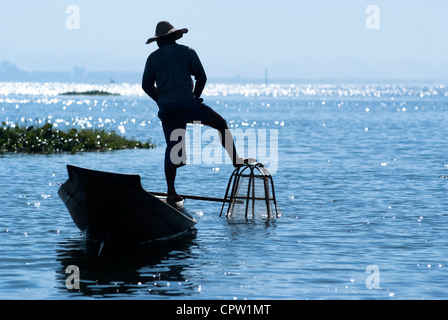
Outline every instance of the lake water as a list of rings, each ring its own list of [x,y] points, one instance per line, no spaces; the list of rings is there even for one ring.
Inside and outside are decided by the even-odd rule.
[[[140,174],[144,189],[165,192],[165,183],[163,171],[164,142],[155,104],[141,92],[139,85],[113,84],[104,86],[52,83],[0,83],[0,122],[34,125],[47,120],[63,129],[69,127],[100,127],[143,140],[150,139],[159,145],[157,149],[46,155],[0,154],[0,299],[413,299],[446,299],[448,295],[448,140],[448,86],[443,83],[381,84],[208,85],[204,93],[205,102],[227,118],[232,129],[274,132],[278,134],[278,148],[270,150],[279,160],[273,174],[277,198],[282,215],[279,219],[266,220],[232,221],[220,216],[220,203],[187,200],[185,205],[198,222],[194,229],[178,238],[134,247],[108,249],[99,257],[79,232],[64,205],[57,195],[58,183],[67,180],[66,164],[70,164],[103,171]],[[178,171],[177,187],[179,193],[223,197],[233,167],[226,163],[203,163],[189,164]],[[101,89],[117,92],[120,96],[60,96],[62,91]],[[80,289],[67,289],[68,265],[76,265],[80,271]]]

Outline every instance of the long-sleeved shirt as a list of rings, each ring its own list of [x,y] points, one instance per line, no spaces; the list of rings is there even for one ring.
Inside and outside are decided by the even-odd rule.
[[[160,105],[162,103],[171,103],[183,101],[189,101],[195,98],[199,99],[205,86],[207,78],[201,62],[197,54],[192,48],[175,43],[167,45],[161,47],[148,56],[142,81],[142,87],[144,91]],[[191,76],[194,76],[196,81],[194,86]]]

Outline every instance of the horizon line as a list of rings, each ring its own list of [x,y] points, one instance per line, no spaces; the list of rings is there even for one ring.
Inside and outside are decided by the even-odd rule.
[[[26,71],[7,60],[0,61],[0,82],[61,82],[106,84],[107,83],[140,83],[144,71],[94,70],[87,70],[83,67],[75,66],[71,71],[55,70]],[[448,82],[448,75],[445,77],[435,77],[431,78],[425,77],[386,77],[382,78],[378,77],[352,77],[348,76],[334,77],[322,77],[318,76],[298,77],[293,77],[289,76],[269,78],[265,75],[245,77],[237,74],[230,76],[209,76],[207,82],[212,84],[223,83],[237,83],[270,84],[315,83],[336,83],[346,82],[344,83],[385,82]]]

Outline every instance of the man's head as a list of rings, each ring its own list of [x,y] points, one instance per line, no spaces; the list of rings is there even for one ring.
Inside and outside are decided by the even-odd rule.
[[[177,29],[172,26],[168,21],[161,21],[157,24],[156,28],[155,35],[147,40],[145,44],[148,44],[154,41],[160,42],[163,45],[166,41],[164,40],[168,39],[171,43],[179,39],[183,36],[183,34],[188,32],[188,29],[185,28],[181,29]]]
[[[178,39],[176,34],[174,32],[163,37],[161,37],[156,40],[158,47],[161,47],[167,45],[176,43],[177,38]]]

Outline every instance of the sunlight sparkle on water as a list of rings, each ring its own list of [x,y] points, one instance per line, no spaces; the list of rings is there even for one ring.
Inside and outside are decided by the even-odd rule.
[[[245,97],[258,97],[262,96],[281,97],[366,97],[379,98],[383,96],[395,97],[416,97],[423,98],[433,96],[437,96],[448,97],[448,88],[442,84],[417,84],[412,86],[397,84],[306,84],[222,84],[208,83],[203,93],[204,97],[219,96],[233,96],[237,95]],[[58,103],[58,95],[67,92],[78,92],[98,90],[99,91],[105,91],[123,96],[139,96],[141,97],[146,95],[141,88],[141,84],[83,84],[63,83],[9,82],[4,82],[0,87],[0,102],[6,101],[5,97],[13,95],[43,96],[47,97],[45,103]]]

